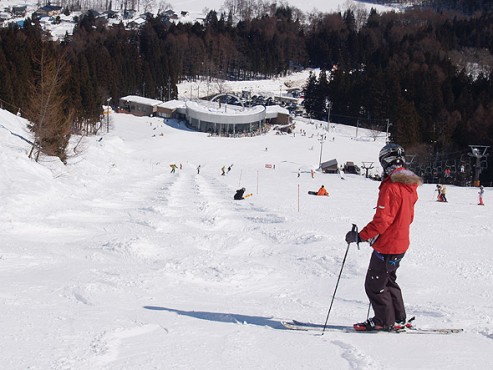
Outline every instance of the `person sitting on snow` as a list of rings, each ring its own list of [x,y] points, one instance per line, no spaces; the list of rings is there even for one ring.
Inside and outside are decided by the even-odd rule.
[[[240,200],[244,199],[244,194],[246,190],[244,187],[242,188],[237,190],[234,196],[235,201],[236,200]]]
[[[329,195],[327,191],[324,186],[323,184],[318,191],[317,194],[319,196],[327,196]]]

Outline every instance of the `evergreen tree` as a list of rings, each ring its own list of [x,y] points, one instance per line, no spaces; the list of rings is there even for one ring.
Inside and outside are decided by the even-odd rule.
[[[316,108],[317,104],[318,97],[317,92],[317,79],[316,75],[312,72],[310,72],[306,83],[303,90],[304,96],[304,104],[305,112],[311,117],[315,117]]]
[[[398,102],[398,106],[399,116],[394,119],[394,128],[393,133],[395,134],[394,141],[397,142],[406,147],[410,147],[420,142],[420,119],[413,102],[406,101],[405,99],[401,98]]]
[[[319,74],[318,78],[316,91],[317,97],[317,104],[315,108],[318,114],[315,116],[319,119],[324,120],[328,119],[328,113],[330,101],[329,81],[327,77],[327,73],[325,69],[322,69]]]
[[[1,47],[0,49],[0,106],[2,109],[6,109],[12,112],[16,111],[15,110],[15,106],[11,104],[15,101],[12,86],[12,79],[11,81],[9,70],[7,66],[8,62]]]

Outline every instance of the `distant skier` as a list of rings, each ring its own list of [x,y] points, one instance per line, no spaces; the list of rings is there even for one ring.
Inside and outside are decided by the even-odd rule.
[[[220,174],[223,176],[225,176],[226,172],[225,171],[225,167],[224,165],[221,169],[222,173]]]
[[[298,168],[297,177],[299,178],[301,174],[301,170],[299,169]]]
[[[244,199],[244,194],[246,190],[244,187],[235,191],[237,192],[235,193],[234,198],[236,200],[240,200]]]
[[[229,173],[231,171],[233,164],[231,164],[227,169],[227,173]]]
[[[441,192],[441,198],[443,202],[448,202],[447,198],[446,197],[446,191],[447,189],[445,185],[441,185],[440,194]]]
[[[442,202],[447,202],[446,195],[446,186],[441,184],[437,184],[437,191],[438,193],[437,197],[437,201]]]
[[[342,165],[339,170],[339,174],[341,179],[343,180],[346,178],[344,177],[345,175]]]
[[[384,168],[383,179],[380,185],[376,211],[372,221],[365,226],[359,233],[353,230],[348,232],[345,239],[347,243],[367,241],[373,249],[365,282],[365,290],[374,311],[374,317],[363,322],[352,325],[358,331],[392,330],[399,329],[406,325],[406,313],[401,291],[396,281],[396,272],[410,244],[409,234],[414,215],[414,206],[418,198],[417,187],[423,183],[422,179],[411,171],[405,168],[405,151],[399,144],[389,143],[382,148],[379,154],[380,165]]]
[[[175,173],[176,169],[177,169],[177,165],[175,164],[171,164],[170,166],[171,168],[171,172],[169,173]]]
[[[478,193],[479,197],[479,201],[478,205],[484,205],[483,200],[484,188],[481,184],[480,189]]]
[[[197,167],[197,174],[200,174],[201,165],[199,164]]]

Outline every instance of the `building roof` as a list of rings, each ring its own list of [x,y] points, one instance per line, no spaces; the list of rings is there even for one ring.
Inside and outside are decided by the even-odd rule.
[[[289,111],[285,108],[282,107],[278,105],[269,105],[271,106],[266,106],[266,112],[269,113],[278,113],[285,114],[289,115]]]
[[[160,107],[167,109],[172,109],[185,108],[186,106],[184,101],[180,100],[168,100],[170,101],[163,102],[159,104],[159,108]]]
[[[131,102],[144,105],[155,106],[163,103],[162,101],[143,97],[139,96],[129,95],[130,96],[121,97],[120,100]]]
[[[335,167],[337,168],[338,164],[336,159],[331,159],[331,160],[321,163],[320,167],[322,168]]]
[[[40,9],[44,11],[61,11],[62,9],[62,7],[61,6],[47,5],[40,8]]]
[[[272,105],[270,106],[266,106],[266,118],[268,119],[275,118],[280,114],[289,115],[289,111],[286,109],[278,105]]]
[[[201,100],[200,102],[190,101],[186,103],[188,107],[196,111],[206,113],[213,113],[218,115],[233,116],[240,115],[251,116],[249,115],[260,113],[264,111],[264,106],[258,105],[251,107],[244,107],[228,104],[223,103],[220,105],[216,102],[212,102]]]

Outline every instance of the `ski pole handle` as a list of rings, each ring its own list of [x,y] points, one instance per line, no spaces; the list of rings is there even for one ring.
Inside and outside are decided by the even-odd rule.
[[[358,233],[358,228],[356,224],[352,224],[352,228],[351,231]],[[359,242],[355,243],[357,244],[358,251],[359,249],[360,251]]]

